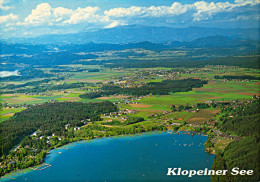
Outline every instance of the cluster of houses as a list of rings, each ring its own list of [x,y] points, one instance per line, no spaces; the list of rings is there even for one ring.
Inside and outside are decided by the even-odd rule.
[[[83,123],[85,125],[92,123],[90,121],[92,120],[88,119],[86,120],[88,121],[82,120],[81,119],[81,123]],[[81,129],[81,128],[77,126],[72,129],[75,131],[77,131]],[[65,127],[66,131],[67,130],[70,128],[70,124],[66,124]]]
[[[40,136],[38,137],[36,136],[40,135],[40,132],[39,131],[35,131],[31,136],[37,137],[36,139],[39,140],[37,139],[41,140],[44,139],[45,136]],[[52,136],[47,136],[46,138],[49,140],[53,137],[57,136],[55,135],[57,134],[53,133]],[[58,140],[62,140],[62,137],[59,137]],[[48,140],[47,143],[49,143]]]
[[[166,126],[169,130],[171,127],[172,126],[179,126],[183,124],[179,123],[172,123],[170,124],[169,124]]]
[[[126,108],[127,109],[123,109],[117,112],[112,112],[103,114],[103,116],[113,117],[117,117],[115,118],[122,116],[122,115],[131,114],[135,114],[139,111],[137,110],[133,110]],[[126,115],[125,117],[127,117]]]
[[[45,136],[38,136],[40,135],[40,131],[35,131],[35,132],[31,134],[31,136],[36,137],[37,137],[36,140],[40,140],[44,139]],[[47,142],[47,143],[51,143],[50,142],[49,140],[53,137],[56,137],[56,134],[54,133],[50,136],[45,137],[48,139]],[[89,124],[91,120],[89,119],[86,120],[88,121],[82,120],[80,121],[85,125]],[[81,127],[76,126],[72,129],[75,131],[77,131],[81,129]],[[70,127],[70,124],[67,124],[64,126],[67,131]],[[60,141],[61,141],[63,137],[59,136],[58,139]]]
[[[106,83],[113,82],[113,83],[122,87],[138,87],[142,86],[146,81],[144,80],[158,79],[156,78],[160,77],[160,79],[174,79],[178,77],[183,72],[178,72],[171,70],[172,71],[166,70],[143,70],[141,71],[136,71],[131,74],[131,76],[128,76],[116,78],[114,76],[114,79],[108,82],[104,82]]]
[[[127,108],[122,110],[121,110],[117,112],[112,112],[103,114],[104,117],[115,118],[120,118],[121,120],[121,122],[123,122],[127,120],[127,118],[131,117],[130,116],[126,114],[135,114],[139,111],[135,110],[132,110]],[[108,122],[112,122],[114,120],[110,119],[107,119],[104,121]]]

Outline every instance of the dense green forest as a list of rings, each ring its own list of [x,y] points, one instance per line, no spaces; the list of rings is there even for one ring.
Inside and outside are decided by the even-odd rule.
[[[212,176],[212,181],[215,182],[239,181],[259,181],[260,177],[259,172],[260,168],[259,163],[259,152],[260,144],[259,137],[256,137],[250,136],[239,141],[235,141],[230,143],[225,149],[224,153],[216,155],[216,156],[213,163],[212,169],[219,170],[225,170],[223,169],[230,171],[235,167],[239,167],[240,170],[253,170],[254,172],[252,176],[246,175],[243,176],[239,175],[236,176],[229,173],[228,172],[226,176]]]
[[[254,100],[250,103],[248,103],[244,106],[234,107],[227,107],[223,110],[228,113],[221,117],[220,119],[223,123],[220,127],[224,130],[228,132],[233,132],[238,135],[243,137],[243,139],[238,141],[234,141],[229,144],[225,149],[223,153],[217,153],[213,164],[212,169],[218,170],[222,169],[226,169],[230,171],[235,167],[245,170],[253,170],[254,172],[252,176],[246,175],[232,175],[229,173],[225,176],[212,176],[212,182],[218,181],[222,182],[231,181],[260,181],[260,166],[259,161],[260,137],[259,130],[260,132],[259,113],[259,98],[258,100]]]
[[[226,75],[222,76],[216,76],[213,78],[218,79],[224,79],[231,80],[236,79],[243,80],[247,79],[248,80],[259,80],[259,77],[252,76],[246,75],[239,76],[229,75]]]
[[[80,98],[85,99],[92,99],[96,98],[101,97],[101,96],[106,94],[106,92],[102,91],[97,91],[95,92],[91,92],[80,95],[79,96]]]
[[[138,96],[150,94],[157,95],[169,95],[170,92],[186,92],[192,90],[192,88],[196,88],[201,87],[208,82],[198,79],[184,79],[182,80],[164,80],[161,82],[151,82],[140,87],[123,88],[118,86],[110,85],[104,85],[101,89],[103,90],[102,91],[86,93],[87,94],[80,95],[81,98],[90,98],[90,99],[99,97],[103,95],[124,94]]]
[[[132,124],[144,121],[144,118],[142,117],[137,117],[131,116],[128,118],[127,119],[125,122],[127,124]]]
[[[114,68],[122,67],[125,68],[148,68],[161,67],[174,68],[179,67],[196,68],[203,67],[206,65],[220,65],[233,66],[237,66],[245,68],[259,68],[260,63],[259,58],[260,57],[254,56],[250,57],[228,57],[200,59],[196,59],[196,60],[191,58],[181,59],[169,59],[161,61],[163,60],[160,59],[156,60],[152,60],[126,59],[110,60],[101,62],[97,62],[94,64],[99,64],[103,63],[105,67]],[[86,64],[92,64],[91,60],[90,62],[86,62]],[[108,63],[110,64],[105,64]]]
[[[10,119],[0,123],[0,155],[5,154],[16,145],[25,137],[31,134],[37,130],[39,130],[43,136],[47,136],[51,135],[55,133],[60,136],[65,135],[65,129],[64,125],[69,124],[72,126],[80,126],[84,124],[80,121],[88,119],[92,121],[96,121],[101,120],[100,115],[102,113],[107,113],[116,111],[117,109],[115,105],[108,101],[104,102],[94,103],[59,102],[55,103],[47,103],[38,106],[32,107],[21,112],[17,113]]]
[[[223,109],[224,112],[228,112],[225,115],[220,118],[221,123],[222,121],[221,129],[227,132],[229,132],[227,131],[233,132],[237,135],[242,136],[246,136],[259,135],[260,127],[259,119],[260,117],[259,108],[260,100],[255,100],[251,103],[246,105],[235,106],[237,107],[232,106],[228,106]]]

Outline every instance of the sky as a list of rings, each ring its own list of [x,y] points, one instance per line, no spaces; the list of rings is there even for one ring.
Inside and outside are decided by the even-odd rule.
[[[135,25],[156,26],[181,27],[198,26],[205,27],[228,28],[259,28],[259,24],[260,0],[202,0],[198,1],[194,0],[0,0],[0,39],[20,37],[32,37],[47,34],[61,34],[94,31],[106,28],[112,28],[120,26]]]

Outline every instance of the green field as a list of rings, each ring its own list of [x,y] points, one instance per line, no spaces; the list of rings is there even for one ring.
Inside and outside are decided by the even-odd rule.
[[[8,119],[14,115],[12,114],[14,114],[23,110],[25,109],[23,108],[2,108],[0,111],[0,122],[4,121]]]
[[[163,105],[171,105],[169,104],[178,105],[195,104],[199,102],[204,102],[213,100],[217,101],[237,99],[248,99],[252,97],[254,95],[258,95],[258,94],[260,90],[255,84],[255,82],[243,83],[227,82],[229,83],[211,83],[206,85],[205,84],[203,88],[193,89],[193,91],[185,92],[174,93],[170,95],[164,96],[153,96],[146,98],[142,99],[139,101],[141,104],[156,105],[160,105],[161,108],[162,106]]]

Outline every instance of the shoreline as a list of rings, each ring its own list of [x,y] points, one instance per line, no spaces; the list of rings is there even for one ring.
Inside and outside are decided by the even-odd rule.
[[[26,173],[31,172],[39,169],[34,169],[37,168],[41,168],[43,164],[47,165],[49,166],[43,169],[45,169],[52,166],[50,165],[52,164],[47,164],[45,160],[46,160],[47,156],[51,154],[50,152],[56,150],[69,149],[69,147],[66,147],[67,145],[74,146],[76,145],[72,145],[70,144],[82,142],[86,141],[86,143],[95,141],[95,140],[99,139],[118,138],[129,137],[133,137],[145,135],[162,134],[160,133],[171,134],[169,135],[173,134],[180,135],[178,134],[189,135],[185,133],[191,132],[189,131],[177,131],[169,130],[163,131],[157,130],[159,131],[151,131],[140,133],[133,134],[129,134],[125,135],[126,134],[121,135],[117,135],[113,136],[96,138],[92,139],[81,139],[77,141],[74,141],[58,147],[59,148],[55,148],[48,151],[47,154],[43,160],[43,163],[37,165],[22,169],[18,169],[17,171],[12,171],[0,177],[0,182],[2,182],[2,179],[11,179],[15,180],[17,178],[12,178],[18,175],[12,175],[20,172],[25,174]],[[208,135],[203,135],[201,134],[197,136],[206,136]],[[208,152],[204,150],[204,152],[208,153],[210,152]],[[195,133],[197,132],[192,132]],[[190,136],[192,136],[191,134]],[[43,170],[42,168],[41,170]],[[205,149],[205,146],[204,147]]]

